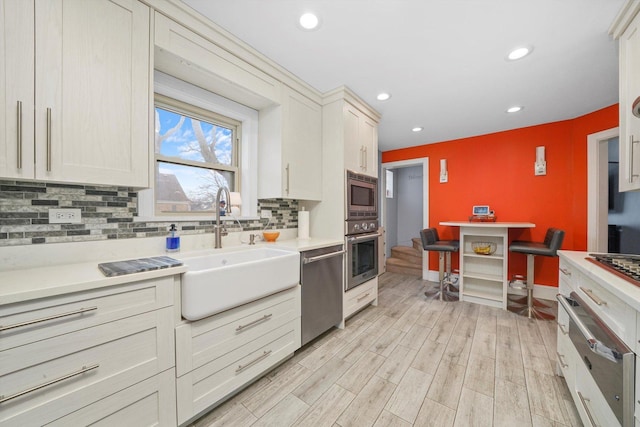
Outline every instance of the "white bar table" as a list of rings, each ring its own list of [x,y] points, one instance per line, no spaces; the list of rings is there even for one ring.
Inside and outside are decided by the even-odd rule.
[[[459,285],[460,289],[460,300],[506,309],[508,284],[507,274],[508,268],[508,230],[514,228],[534,228],[536,224],[525,222],[480,222],[458,221],[444,221],[439,224],[445,226],[460,227],[460,261],[459,265],[460,275]],[[471,247],[474,242],[493,242],[496,246],[496,251],[490,255],[476,254]]]

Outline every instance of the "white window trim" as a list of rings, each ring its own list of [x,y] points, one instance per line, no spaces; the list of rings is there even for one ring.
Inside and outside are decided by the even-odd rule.
[[[242,129],[240,145],[240,184],[242,199],[241,215],[239,219],[258,219],[257,209],[258,159],[258,111],[245,106],[160,72],[154,70],[154,92],[237,120],[242,123]],[[197,221],[213,219],[206,215],[155,215],[154,197],[154,188],[138,191],[138,216],[133,218],[133,222],[156,221]],[[154,148],[150,147],[152,165],[150,173],[155,174]],[[150,181],[155,186],[155,176],[151,176]]]

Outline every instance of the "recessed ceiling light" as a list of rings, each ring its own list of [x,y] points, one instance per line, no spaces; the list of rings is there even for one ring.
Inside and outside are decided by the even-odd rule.
[[[531,47],[520,47],[513,50],[508,54],[507,58],[510,60],[517,60],[522,58],[526,56],[530,53],[531,53],[532,49]]]
[[[377,95],[377,100],[381,101],[385,101],[389,99],[390,99],[391,95],[388,93],[384,93],[384,92]]]
[[[419,132],[423,130],[423,127],[415,127],[411,129],[413,130],[411,131],[415,132]]]
[[[300,25],[303,29],[308,30],[312,30],[317,28],[319,24],[319,20],[317,16],[315,14],[311,13],[305,13],[300,17],[299,22]]]
[[[520,111],[524,108],[521,106],[514,106],[509,108],[505,111],[508,113],[515,113]]]

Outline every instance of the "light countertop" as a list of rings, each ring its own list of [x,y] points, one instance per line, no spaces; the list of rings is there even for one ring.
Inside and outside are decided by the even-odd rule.
[[[440,225],[447,226],[472,227],[481,228],[534,228],[535,224],[527,222],[481,222],[459,221],[444,221],[439,223]]]
[[[601,267],[587,260],[588,252],[560,250],[558,253],[561,259],[568,261],[583,274],[595,281],[605,289],[620,298],[636,310],[640,312],[640,287],[634,285]]]
[[[150,246],[148,242],[101,242],[105,246],[112,246],[110,250],[103,253],[96,259],[79,259],[73,256],[79,251],[90,252],[99,242],[93,242],[89,245],[77,243],[67,245],[63,244],[41,245],[49,248],[34,248],[32,264],[14,262],[15,268],[6,268],[0,271],[0,305],[98,288],[183,273],[187,271],[186,265],[112,277],[106,277],[98,268],[98,264],[102,262],[142,258],[161,255],[168,255],[177,259],[181,259],[218,251],[229,252],[267,246],[294,251],[305,251],[344,243],[344,239],[313,238],[302,240],[288,237],[285,233],[285,238],[274,243],[258,242],[254,247],[244,244],[223,246],[223,249],[201,248],[194,245],[187,250],[172,254],[167,254],[156,248],[164,240],[158,240],[158,244]],[[51,251],[57,251],[57,257],[46,257]],[[69,251],[66,257],[61,257],[59,252]],[[24,248],[14,248],[17,252],[24,251]],[[2,248],[6,254],[12,248]],[[5,261],[11,258],[5,255]]]

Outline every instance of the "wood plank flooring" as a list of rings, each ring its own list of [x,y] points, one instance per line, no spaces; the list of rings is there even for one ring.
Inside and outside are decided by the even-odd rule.
[[[194,427],[235,426],[358,426],[448,426],[553,427],[582,425],[563,379],[556,375],[556,326],[554,322],[530,320],[506,311],[464,302],[428,301],[423,294],[425,287],[434,285],[413,277],[394,273],[386,273],[379,277],[379,307],[368,307],[348,320],[344,330],[333,329],[297,351],[294,356],[250,386],[194,423]]]

